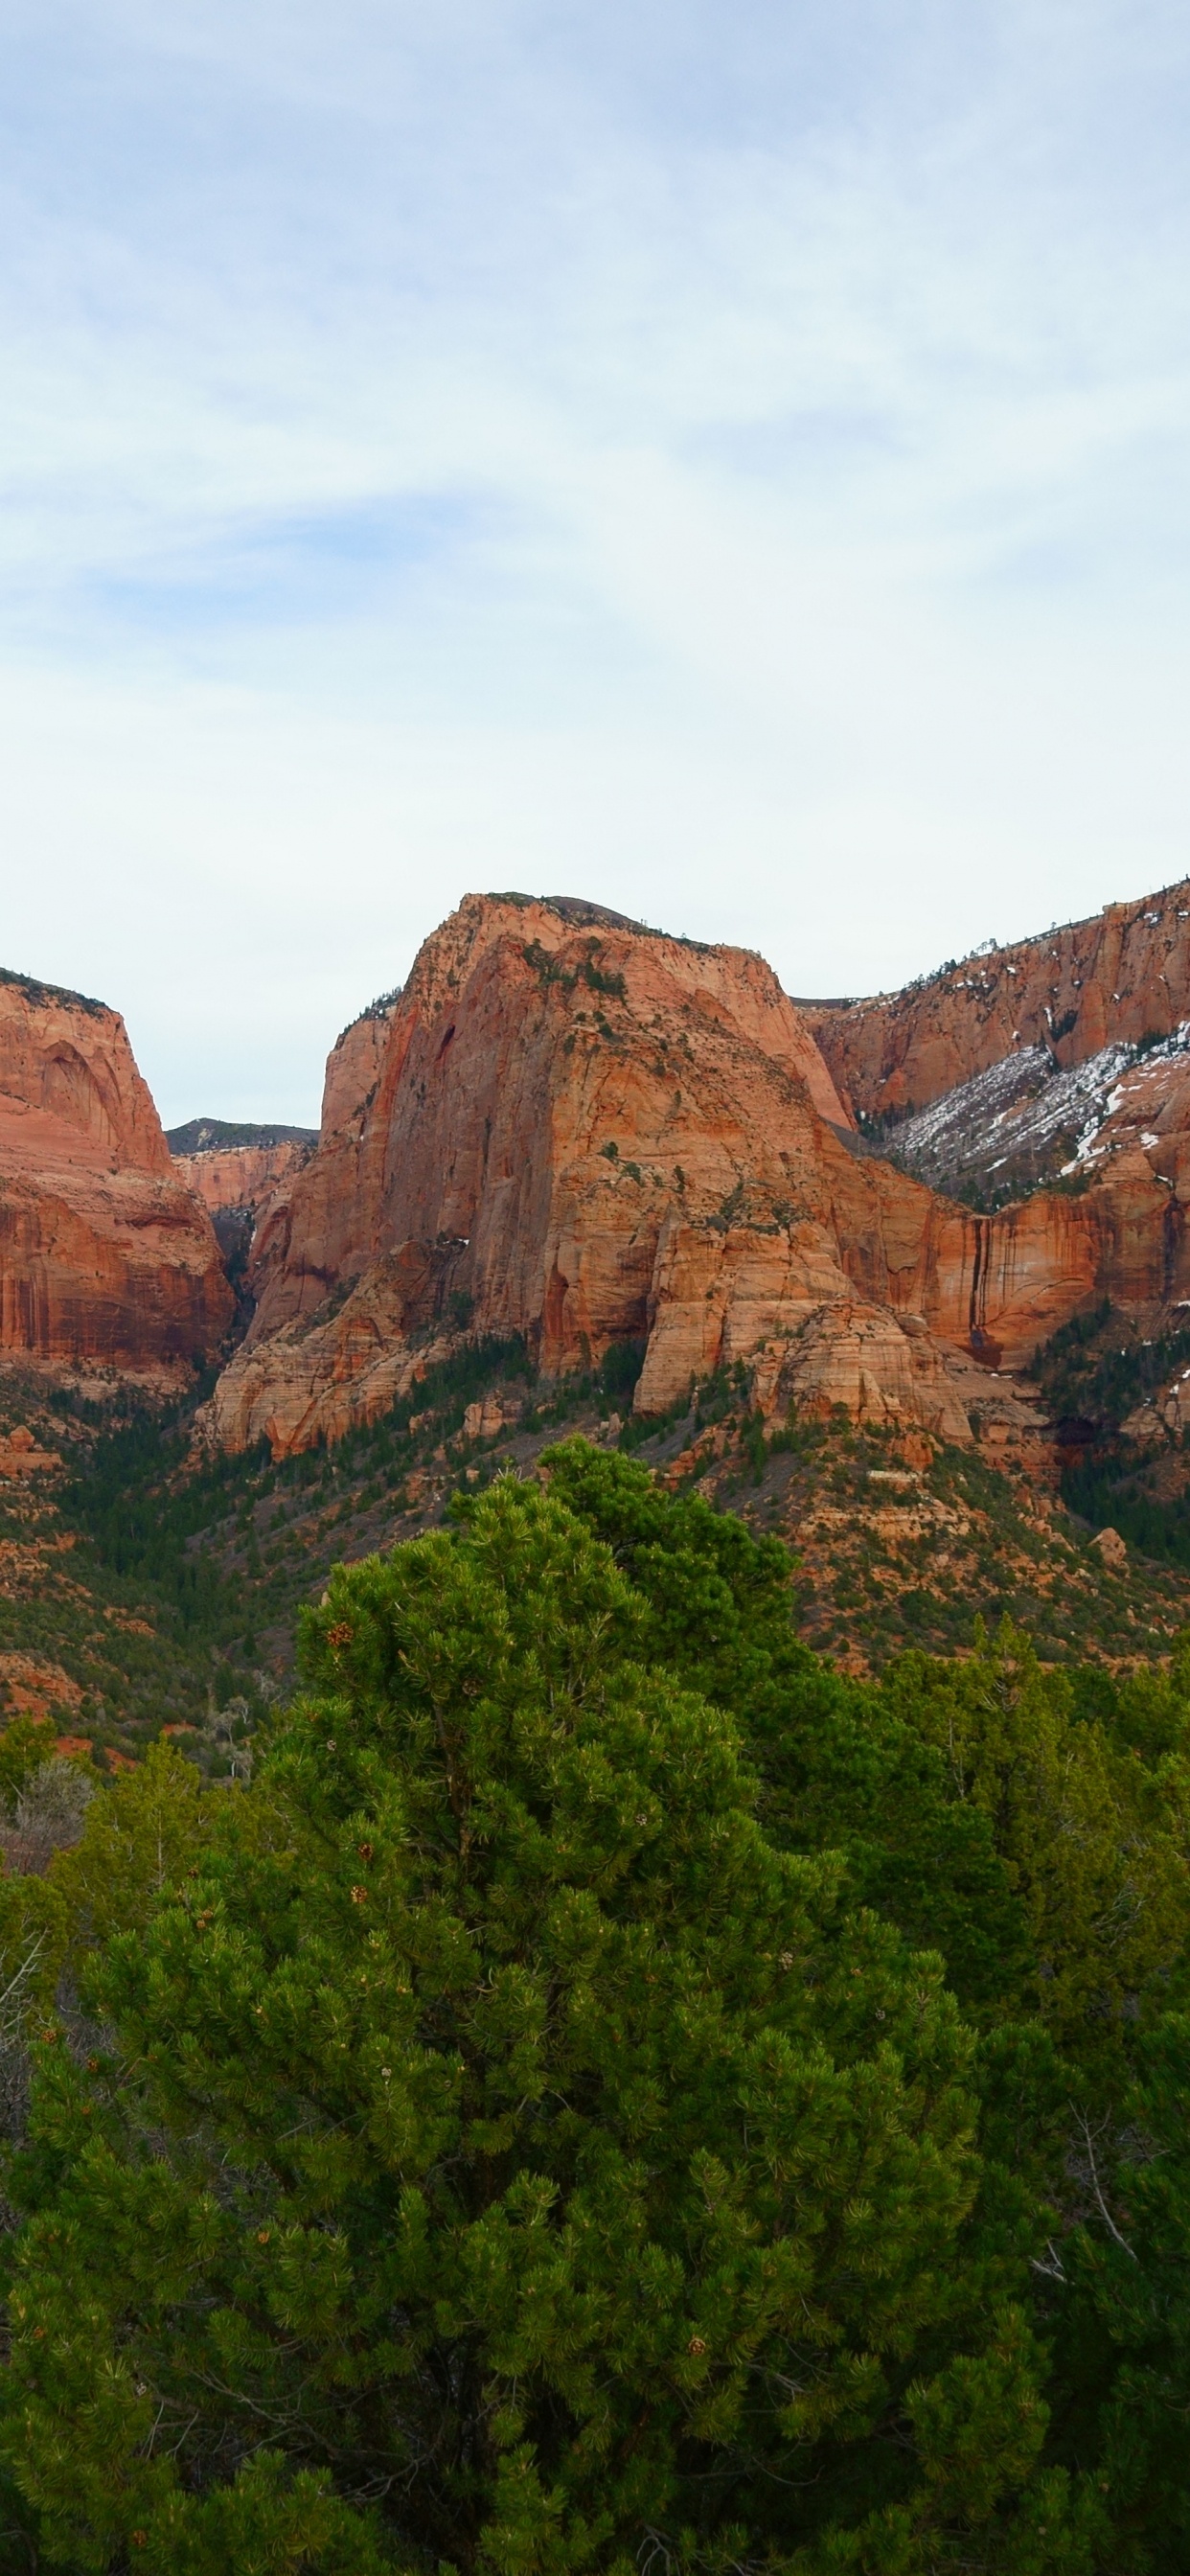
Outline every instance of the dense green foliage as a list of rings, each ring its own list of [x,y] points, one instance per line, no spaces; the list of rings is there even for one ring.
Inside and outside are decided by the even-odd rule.
[[[1120,1431],[1130,1413],[1184,1370],[1190,1359],[1190,1328],[1145,1338],[1107,1302],[1061,1326],[1038,1355],[1033,1368],[1055,1417],[1080,1424],[1084,1443],[1063,1478],[1062,1494],[1070,1509],[1097,1528],[1109,1523],[1148,1558],[1190,1568],[1190,1492],[1179,1477],[1172,1488],[1160,1471],[1165,1462],[1160,1452],[1138,1450]]]
[[[1009,1627],[957,1662],[905,1654],[877,1685],[848,1682],[797,1642],[786,1551],[695,1499],[667,1497],[631,1458],[570,1441],[547,1456],[548,1491],[507,1478],[457,1504],[452,1526],[338,1572],[303,1626],[304,1695],[273,1726],[249,1788],[207,1788],[169,1748],[93,1796],[78,1838],[44,1876],[0,1879],[8,2058],[35,2066],[30,2106],[10,2084],[9,2364],[1,2413],[0,2567],[220,2576],[225,2569],[753,2576],[1187,2576],[1190,2569],[1190,1995],[1190,1659],[1131,1677],[1047,1670]],[[27,1730],[0,1788],[11,1812],[41,1751]]]
[[[233,1508],[263,1463],[260,1450],[233,1459],[221,1454],[193,1474],[181,1474],[188,1450],[187,1426],[181,1419],[174,1425],[149,1412],[135,1410],[101,1436],[74,1479],[65,1499],[67,1513],[91,1540],[101,1561],[119,1575],[138,1577],[170,1601],[184,1632],[217,1633],[234,1625],[241,1604],[225,1599],[228,1588],[206,1549],[191,1545],[221,1512]]]

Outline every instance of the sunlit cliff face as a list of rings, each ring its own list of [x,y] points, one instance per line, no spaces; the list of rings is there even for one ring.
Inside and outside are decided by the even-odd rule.
[[[0,1352],[60,1371],[111,1369],[150,1382],[183,1380],[218,1348],[233,1306],[208,1217],[174,1173],[153,1101],[136,1067],[121,1018],[100,1005],[19,979],[0,979]]]

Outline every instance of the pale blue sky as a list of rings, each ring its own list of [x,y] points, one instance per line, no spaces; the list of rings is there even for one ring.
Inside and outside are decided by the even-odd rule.
[[[470,888],[583,892],[672,928],[760,947],[796,992],[867,990],[1189,870],[1190,18],[1170,0],[892,0],[403,6],[403,0],[0,0],[0,824],[4,889],[0,959],[117,1002],[164,1113],[314,1118],[325,1049],[355,1008],[402,977],[420,938]]]

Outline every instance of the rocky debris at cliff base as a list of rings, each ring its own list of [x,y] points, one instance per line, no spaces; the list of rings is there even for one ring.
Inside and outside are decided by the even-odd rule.
[[[929,1439],[918,1427],[855,1429],[844,1421],[764,1423],[742,1367],[695,1391],[667,1418],[651,1424],[633,1416],[624,1433],[636,1456],[675,1490],[694,1492],[789,1541],[800,1561],[801,1621],[806,1637],[852,1669],[874,1669],[909,1643],[945,1652],[966,1650],[976,1615],[993,1626],[1006,1612],[1022,1621],[1048,1659],[1084,1652],[1118,1660],[1166,1648],[1190,1617],[1190,1578],[1174,1569],[1134,1568],[1113,1576],[1048,1490],[1038,1488],[1025,1470],[1026,1443],[978,1441],[964,1451]],[[336,1553],[356,1556],[439,1523],[457,1490],[476,1490],[494,1473],[532,1473],[550,1442],[575,1430],[605,1442],[607,1418],[590,1395],[564,1383],[529,1394],[517,1424],[491,1436],[469,1436],[462,1413],[453,1432],[440,1406],[427,1405],[407,1425],[421,1462],[371,1475],[367,1462],[386,1458],[390,1436],[381,1420],[315,1463],[307,1452],[279,1465],[277,1477],[315,1475],[314,1500],[294,1498],[288,1532],[292,1564],[314,1578]],[[1032,1412],[1025,1390],[993,1387],[989,1401],[1021,1410],[1022,1428]],[[386,1473],[400,1478],[389,1499],[379,1489]]]
[[[307,1450],[275,1462],[213,1455],[191,1476],[180,1465],[186,1434],[149,1415],[122,1481],[121,1529],[184,1534],[177,1593],[160,1593],[145,1574],[119,1577],[117,1598],[84,1530],[62,1524],[76,1483],[33,1479],[0,1489],[0,1641],[5,1651],[52,1657],[85,1695],[73,1729],[133,1760],[162,1724],[190,1726],[203,1765],[224,1759],[209,1726],[212,1693],[222,1703],[289,1686],[296,1610],[324,1589],[332,1566],[441,1525],[458,1493],[478,1491],[498,1474],[536,1475],[549,1445],[578,1431],[605,1447],[616,1441],[669,1483],[784,1539],[794,1552],[801,1633],[847,1670],[877,1670],[909,1644],[947,1653],[967,1650],[977,1615],[993,1628],[1006,1611],[1034,1637],[1043,1658],[1160,1656],[1190,1621],[1190,1572],[1137,1558],[1113,1571],[1054,1497],[1024,1473],[1025,1441],[978,1439],[962,1450],[913,1425],[856,1427],[838,1415],[816,1422],[761,1415],[747,1367],[718,1372],[657,1422],[608,1408],[611,1381],[630,1386],[636,1351],[608,1371],[549,1385],[534,1377],[523,1350],[451,1353],[419,1380],[418,1394],[330,1449]],[[990,1405],[1029,1412],[1026,1393],[965,1361]],[[184,1631],[176,1609],[199,1570],[209,1611]]]

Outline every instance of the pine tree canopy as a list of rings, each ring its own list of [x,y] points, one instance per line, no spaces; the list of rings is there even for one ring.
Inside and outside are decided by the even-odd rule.
[[[1187,1715],[1179,1679],[1087,1709],[1008,1632],[955,1665],[908,1657],[880,1688],[832,1677],[795,1639],[785,1553],[697,1504],[670,1500],[632,1462],[569,1443],[549,1456],[546,1487],[503,1479],[459,1508],[454,1525],[337,1572],[302,1634],[304,1692],[278,1721],[250,1788],[209,1792],[169,1749],[93,1796],[79,1840],[41,1877],[0,1879],[0,1943],[34,2068],[31,2102],[9,2119],[8,2368],[0,2377],[0,2570],[280,2576],[1002,2576],[1183,2576],[1190,2568],[1190,2024],[1185,2017]]]

